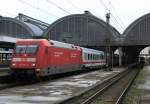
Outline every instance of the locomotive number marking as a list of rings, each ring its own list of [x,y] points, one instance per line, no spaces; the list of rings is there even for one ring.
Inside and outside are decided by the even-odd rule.
[[[59,57],[57,56],[63,55],[63,52],[54,52],[54,56]]]
[[[77,54],[71,54],[72,59],[73,58],[77,57]]]

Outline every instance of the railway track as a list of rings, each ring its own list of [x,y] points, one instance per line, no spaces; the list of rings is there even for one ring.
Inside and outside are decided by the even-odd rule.
[[[122,101],[128,89],[131,85],[134,80],[138,74],[140,70],[139,69],[141,68],[135,68],[136,64],[132,65],[131,64],[130,68],[129,68],[121,73],[118,73],[117,75],[110,77],[112,78],[107,79],[100,84],[99,84],[95,86],[83,93],[77,95],[61,102],[57,103],[58,104],[100,104],[98,103],[106,104],[104,103],[113,104],[121,104]]]

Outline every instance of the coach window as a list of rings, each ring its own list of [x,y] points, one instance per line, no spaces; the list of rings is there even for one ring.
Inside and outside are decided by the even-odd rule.
[[[88,60],[90,60],[90,54],[88,54]]]
[[[95,55],[93,53],[93,60],[95,60]]]
[[[104,54],[102,54],[102,59],[104,59]]]
[[[100,59],[102,59],[102,53],[100,56]]]
[[[86,58],[84,59],[88,60],[88,55],[89,54],[85,53]]]
[[[91,54],[89,54],[89,60],[91,60]]]
[[[95,57],[97,61],[97,57],[98,55],[95,56]]]
[[[98,55],[98,60],[100,60],[100,55]]]
[[[103,53],[101,56],[101,59],[103,59]]]
[[[95,60],[95,55],[93,53],[93,60]]]
[[[99,55],[97,55],[97,60],[99,60]]]
[[[93,59],[95,60],[95,55],[93,55]]]
[[[92,60],[92,55],[90,53],[90,59],[88,60]]]

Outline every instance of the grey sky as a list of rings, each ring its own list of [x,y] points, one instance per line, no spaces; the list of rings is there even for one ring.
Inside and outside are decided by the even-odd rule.
[[[110,11],[112,15],[111,22],[112,25],[117,28],[120,32],[124,31],[125,28],[136,19],[140,17],[145,14],[149,13],[150,11],[150,0],[49,0],[50,1],[49,3],[48,0],[46,0],[1,0],[0,7],[0,15],[4,16],[15,17],[19,12],[37,19],[44,21],[44,22],[51,23],[60,18],[67,15],[74,14],[78,14],[82,13],[86,10],[89,10],[90,12],[103,20],[105,20],[105,15],[108,10],[103,6],[105,5]],[[65,11],[59,9],[55,6],[50,3],[51,1],[52,2],[65,10],[70,13],[66,13]],[[117,17],[115,12],[119,15],[119,18],[121,18],[121,22]],[[115,19],[112,17],[114,16],[119,23],[120,24],[116,23]],[[121,24],[122,28],[118,25]],[[114,7],[115,9],[115,11],[114,12]],[[103,1],[104,5],[102,3]]]

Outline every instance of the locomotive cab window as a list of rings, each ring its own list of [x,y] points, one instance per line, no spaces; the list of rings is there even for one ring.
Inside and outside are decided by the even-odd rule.
[[[26,47],[26,45],[17,45],[15,49],[15,53],[25,53]]]
[[[23,53],[30,54],[35,54],[36,53],[38,49],[38,45],[17,45],[15,51],[15,53],[21,53],[19,54]]]
[[[36,45],[27,45],[26,52],[28,54],[35,54],[38,48],[38,46]]]

